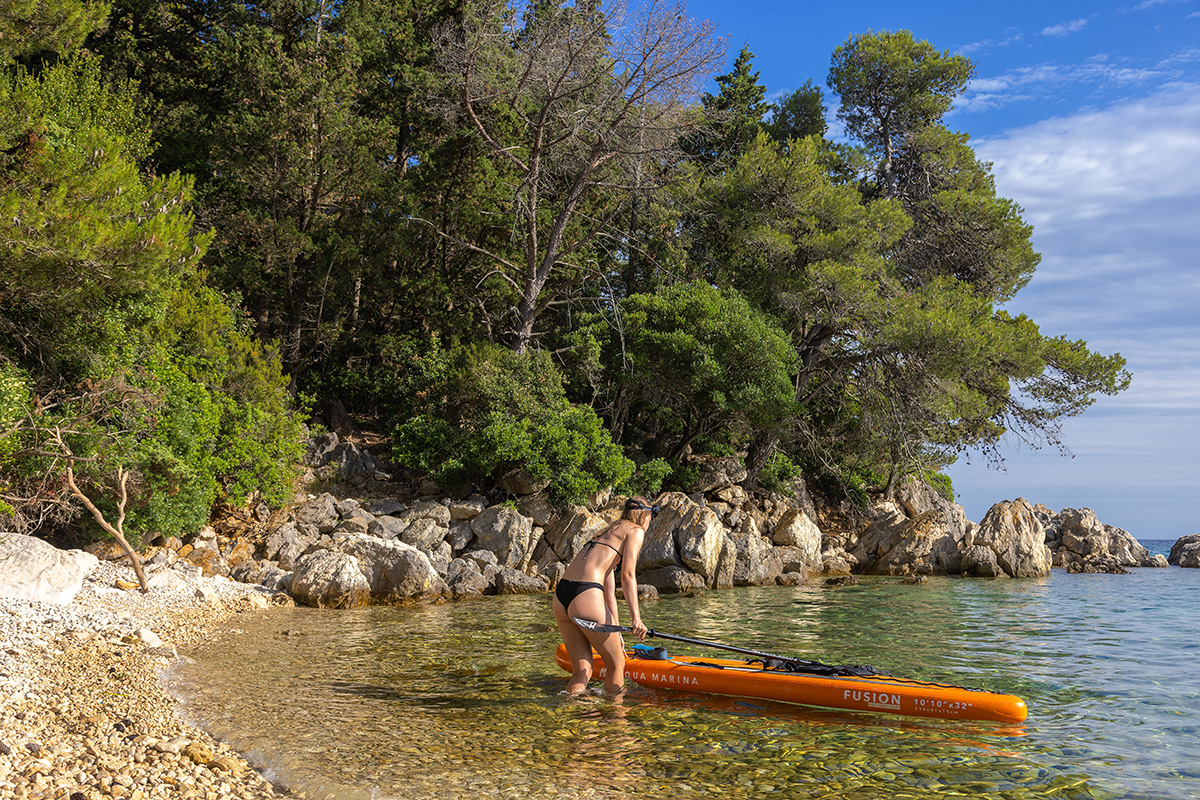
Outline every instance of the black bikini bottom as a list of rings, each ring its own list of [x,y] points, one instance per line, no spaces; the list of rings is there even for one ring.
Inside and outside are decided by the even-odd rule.
[[[555,590],[555,596],[562,604],[565,609],[569,609],[571,603],[578,595],[587,590],[594,588],[604,590],[602,584],[594,582],[583,582],[564,579],[560,579]]]

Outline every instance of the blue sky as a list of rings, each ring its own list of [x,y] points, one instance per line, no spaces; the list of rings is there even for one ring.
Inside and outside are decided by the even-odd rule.
[[[1143,2],[1014,2],[990,4],[874,2],[808,3],[780,0],[689,0],[689,15],[712,20],[729,43],[729,63],[744,44],[751,48],[763,83],[773,97],[811,80],[824,88],[831,52],[851,34],[904,28],[940,49],[966,54],[974,61],[978,74],[945,123],[969,135],[980,156],[993,163],[999,193],[1022,204],[1043,261],[1032,281],[1007,308],[1030,315],[1046,334],[1086,340],[1093,350],[1122,353],[1134,378],[1130,389],[1114,398],[1101,397],[1088,412],[1064,424],[1067,457],[1050,447],[1035,451],[1014,441],[1002,447],[1006,468],[997,471],[978,455],[949,469],[969,518],[979,521],[994,502],[1021,497],[1053,508],[1091,507],[1103,522],[1124,528],[1144,539],[1176,537],[1200,531],[1200,0],[1147,0]]]

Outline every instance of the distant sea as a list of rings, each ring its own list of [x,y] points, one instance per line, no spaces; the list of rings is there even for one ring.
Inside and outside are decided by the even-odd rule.
[[[1151,552],[1152,555],[1156,554],[1169,555],[1169,551],[1177,539],[1139,539],[1138,541]]]

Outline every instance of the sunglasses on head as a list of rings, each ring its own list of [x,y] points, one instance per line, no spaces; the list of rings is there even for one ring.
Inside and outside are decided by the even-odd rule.
[[[627,501],[626,508],[628,510],[633,509],[646,510],[651,512],[652,519],[656,517],[660,510],[659,505],[648,506],[636,501]]]

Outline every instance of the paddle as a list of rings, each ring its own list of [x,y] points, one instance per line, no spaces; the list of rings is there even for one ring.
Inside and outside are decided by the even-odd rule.
[[[771,668],[780,666],[769,662],[781,662],[787,671],[802,672],[823,675],[853,675],[860,676],[881,674],[870,667],[828,665],[820,662],[803,660],[725,644],[648,630],[647,637],[665,639],[753,656],[764,661],[764,667]],[[573,616],[574,621],[582,628],[602,633],[631,633],[633,628],[617,625],[609,625]]]

